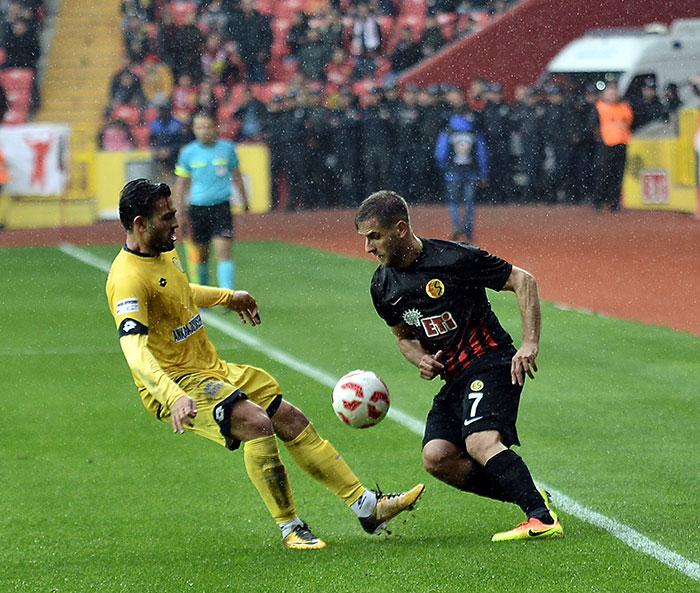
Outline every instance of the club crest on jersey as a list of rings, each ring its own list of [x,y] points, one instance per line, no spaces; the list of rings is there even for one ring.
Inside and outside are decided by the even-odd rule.
[[[476,380],[471,383],[470,387],[471,391],[475,392],[479,392],[483,390],[484,386],[484,382],[480,380]]]
[[[443,295],[445,291],[445,287],[442,281],[438,279],[431,279],[426,285],[425,290],[429,297],[435,299],[439,298]]]

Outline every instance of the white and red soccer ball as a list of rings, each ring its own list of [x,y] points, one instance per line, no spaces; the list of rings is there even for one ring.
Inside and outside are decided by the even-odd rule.
[[[366,428],[374,425],[381,421],[387,414],[390,404],[389,390],[384,382],[373,371],[356,370],[348,373],[339,380],[333,389],[332,400],[333,409],[342,422],[354,428]]]

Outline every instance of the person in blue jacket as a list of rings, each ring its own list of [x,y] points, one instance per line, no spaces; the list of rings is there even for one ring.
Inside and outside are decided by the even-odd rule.
[[[464,111],[451,116],[445,129],[439,134],[435,148],[435,158],[444,175],[448,208],[454,225],[453,240],[458,240],[461,235],[467,240],[471,240],[473,233],[474,205],[477,187],[488,184],[488,155],[484,137],[476,125],[476,116],[470,111]],[[460,208],[464,205],[464,219],[460,215]]]

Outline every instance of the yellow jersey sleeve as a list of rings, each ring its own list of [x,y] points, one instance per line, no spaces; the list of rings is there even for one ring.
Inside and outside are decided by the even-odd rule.
[[[141,382],[152,396],[161,404],[167,408],[171,408],[175,401],[186,394],[162,369],[153,355],[148,348],[148,337],[144,334],[128,334],[120,337],[120,344],[126,360],[132,372]]]
[[[228,306],[234,293],[233,290],[210,286],[205,286],[197,284],[190,284],[194,300],[198,307],[212,307],[218,305]]]

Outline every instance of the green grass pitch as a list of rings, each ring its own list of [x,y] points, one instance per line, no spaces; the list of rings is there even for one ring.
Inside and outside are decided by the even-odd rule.
[[[344,427],[332,414],[329,387],[264,352],[268,345],[334,378],[358,367],[376,370],[390,386],[393,406],[422,421],[438,384],[423,381],[399,353],[388,330],[374,312],[367,292],[373,262],[272,242],[250,242],[236,245],[239,287],[248,289],[259,301],[263,323],[259,328],[242,327],[233,313],[209,312],[219,322],[260,340],[256,349],[209,324],[209,333],[224,358],[266,367],[279,379],[289,400],[299,404],[346,458],[365,485],[395,492],[423,480],[428,487],[420,505],[404,522],[397,518],[389,538],[365,535],[351,510],[303,474],[284,452],[300,514],[329,545],[324,551],[292,551],[282,548],[279,534],[246,476],[241,456],[191,435],[176,436],[144,411],[122,356],[104,293],[105,273],[52,247],[0,249],[2,332],[0,347],[0,494],[0,592],[261,592],[623,592],[700,591],[700,504],[700,449],[698,445],[700,338],[666,329],[561,310],[545,302],[538,378],[525,387],[520,416],[521,452],[537,478],[580,504],[646,536],[664,553],[681,555],[686,570],[670,567],[574,514],[559,512],[567,534],[562,541],[492,544],[490,536],[521,521],[519,508],[458,492],[428,476],[420,465],[420,435],[391,419],[363,432]],[[519,320],[514,296],[489,293],[503,323],[519,341]],[[119,246],[89,248],[92,255],[110,262]]]

